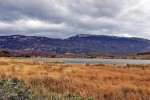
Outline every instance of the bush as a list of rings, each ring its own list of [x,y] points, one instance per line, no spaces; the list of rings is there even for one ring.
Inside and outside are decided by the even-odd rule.
[[[9,80],[7,79],[4,79],[0,80],[0,100],[33,100],[37,99],[35,97],[35,95],[31,90],[29,86],[25,84],[23,80],[19,80],[19,79],[15,77]]]

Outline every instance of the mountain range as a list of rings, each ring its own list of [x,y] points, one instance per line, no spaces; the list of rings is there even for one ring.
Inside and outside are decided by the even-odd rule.
[[[141,38],[137,38],[133,37],[132,38],[122,37],[111,36],[101,35],[96,35],[82,34],[78,34],[80,35],[73,36],[66,39],[57,39],[45,37],[31,36],[16,35],[6,36],[0,36],[0,47],[1,49],[18,50],[35,50],[52,52],[56,53],[69,54],[77,54],[93,52],[98,52],[111,54],[118,55],[135,54],[141,52],[146,52],[150,51],[150,40]]]

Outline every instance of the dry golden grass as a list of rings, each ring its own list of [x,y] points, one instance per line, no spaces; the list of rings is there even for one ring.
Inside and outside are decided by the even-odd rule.
[[[31,84],[38,93],[59,93],[64,94],[68,92],[68,91],[85,97],[92,96],[97,100],[127,100],[125,99],[132,100],[136,100],[134,99],[142,100],[146,100],[150,99],[150,67],[148,64],[146,68],[137,67],[128,66],[124,67],[116,67],[115,65],[107,64],[75,64],[53,63],[43,63],[24,60],[11,59],[7,58],[0,58],[0,78],[2,78],[6,77],[11,78],[15,76],[24,80],[28,83]]]

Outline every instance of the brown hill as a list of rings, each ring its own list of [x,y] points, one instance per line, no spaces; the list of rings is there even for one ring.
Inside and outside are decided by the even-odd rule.
[[[144,52],[143,53],[139,53],[136,55],[150,55],[150,52]]]
[[[42,51],[32,50],[12,50],[0,49],[0,57],[28,57],[33,56],[38,57],[36,56],[47,57],[55,57],[56,54],[54,53]]]

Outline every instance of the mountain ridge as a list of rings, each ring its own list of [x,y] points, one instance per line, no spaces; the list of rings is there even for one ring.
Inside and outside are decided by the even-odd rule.
[[[4,49],[17,50],[37,50],[53,52],[58,53],[73,53],[78,54],[92,52],[103,52],[113,54],[131,54],[136,53],[149,51],[150,49],[150,40],[142,38],[138,38],[132,37],[133,38],[125,37],[110,36],[104,35],[98,35],[82,34],[78,34],[78,35],[70,37],[66,39],[58,39],[46,37],[36,36],[15,35],[1,36],[0,37],[0,48]]]
[[[107,37],[120,38],[133,39],[138,39],[149,40],[150,42],[150,39],[143,38],[137,37],[127,37],[121,36],[107,35],[100,35],[86,34],[79,34],[72,36],[71,36],[67,38],[62,39],[60,38],[55,38],[43,36],[39,36],[31,35],[32,36],[25,35],[21,35],[18,34],[14,35],[0,35],[0,37],[11,37],[16,36],[20,37],[18,36],[23,37],[38,37],[43,38],[56,39],[64,40],[68,39],[72,37],[86,37],[90,36],[101,37]]]

